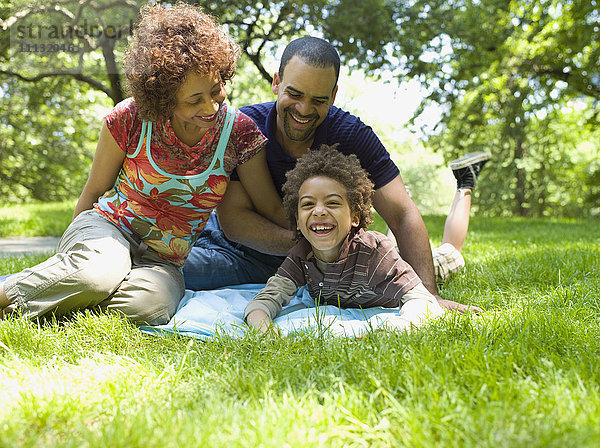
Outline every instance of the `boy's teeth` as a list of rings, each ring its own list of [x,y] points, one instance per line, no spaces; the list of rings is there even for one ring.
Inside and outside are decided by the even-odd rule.
[[[329,230],[333,228],[332,226],[328,226],[316,225],[317,226],[313,226],[313,230],[319,231],[320,230]]]

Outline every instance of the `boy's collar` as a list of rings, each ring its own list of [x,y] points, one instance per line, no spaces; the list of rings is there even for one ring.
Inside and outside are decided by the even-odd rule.
[[[338,262],[347,258],[351,243],[355,236],[364,231],[363,229],[358,229],[353,227],[342,243],[339,254],[337,258],[333,263]],[[299,243],[299,254],[304,260],[308,260],[309,258],[314,257],[313,248],[305,237],[301,235]]]
[[[337,261],[343,260],[347,258],[351,243],[355,236],[364,230],[353,227],[352,226],[351,230],[345,239],[341,246]]]

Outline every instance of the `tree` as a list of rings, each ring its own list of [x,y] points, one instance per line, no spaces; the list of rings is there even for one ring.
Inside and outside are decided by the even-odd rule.
[[[66,78],[46,78],[35,84],[24,83],[17,79],[11,79],[1,85],[0,107],[3,112],[0,118],[0,203],[20,202],[27,200],[53,201],[76,197],[80,192],[86,179],[100,128],[102,113],[107,111],[109,105],[99,92]]]
[[[0,5],[0,89],[3,104],[0,131],[4,141],[0,145],[0,192],[4,193],[0,201],[73,197],[83,186],[83,175],[87,172],[94,139],[88,129],[97,129],[100,117],[84,112],[87,97],[93,97],[95,102],[102,102],[92,91],[101,92],[115,105],[125,97],[122,68],[120,63],[140,7],[146,1],[128,0],[57,0],[43,1],[11,0]],[[381,48],[393,32],[393,26],[388,25],[390,9],[384,0],[349,1],[344,3],[319,0],[291,1],[242,1],[216,0],[198,3],[207,11],[218,17],[240,43],[243,55],[235,82],[229,89],[231,103],[238,100],[244,103],[266,100],[272,76],[265,64],[266,56],[275,51],[276,44],[310,28],[329,36],[334,34],[324,28],[329,21],[343,33],[348,34],[347,18],[355,16],[364,18],[355,22],[366,40],[335,41],[351,59],[364,60],[367,55],[381,65],[383,52],[377,58],[370,48]],[[389,36],[377,39],[369,25],[368,15],[375,16]],[[79,111],[81,116],[73,117],[70,111]],[[60,131],[66,126],[76,132]],[[83,143],[83,135],[91,139]]]
[[[116,103],[123,99],[122,69],[119,62],[135,22],[138,10],[145,1],[133,0],[66,0],[38,1],[11,0],[0,12],[0,25],[3,35],[0,50],[0,75],[34,83],[48,77],[70,77],[103,92]],[[264,67],[265,53],[272,53],[278,44],[301,33],[312,32],[321,33],[339,47],[344,58],[356,65],[373,68],[386,65],[387,52],[383,47],[396,36],[395,24],[389,20],[393,4],[383,0],[355,0],[342,2],[321,0],[283,1],[209,0],[188,3],[198,4],[206,11],[218,17],[240,44],[244,57],[253,64],[261,77],[270,84],[273,75]]]
[[[293,1],[208,0],[197,3],[219,18],[240,43],[244,58],[240,67],[253,67],[255,75],[266,82],[245,81],[234,86],[233,94],[247,101],[258,84],[268,86],[273,77],[264,63],[280,44],[300,34],[320,34],[339,48],[344,64],[376,74],[385,69],[393,70],[400,78],[418,78],[431,92],[421,108],[433,103],[441,105],[445,112],[437,130],[443,133],[429,142],[449,159],[470,150],[490,148],[501,165],[499,182],[514,179],[506,188],[510,211],[520,214],[540,213],[532,196],[534,177],[530,176],[531,156],[537,153],[535,135],[548,121],[565,118],[559,111],[571,100],[582,100],[591,111],[580,124],[590,131],[598,123],[600,91],[600,36],[598,0],[349,0],[341,1],[313,0]],[[55,0],[33,3],[22,0],[13,0],[0,7],[0,25],[3,33],[0,51],[0,81],[18,79],[22,85],[31,82],[41,89],[54,84],[39,81],[65,77],[89,88],[103,92],[115,103],[124,97],[122,71],[119,64],[141,1],[131,0]],[[66,40],[61,33],[57,43],[78,50],[39,53],[20,51],[28,48],[25,37],[46,38],[56,29],[71,31]],[[556,165],[544,164],[548,179]],[[488,195],[487,203],[495,199]]]
[[[33,83],[49,78],[72,78],[106,94],[116,103],[124,99],[121,70],[117,58],[127,43],[127,38],[131,33],[138,9],[138,2],[130,0],[103,0],[81,1],[74,0],[30,1],[14,0],[6,5],[1,12],[2,43],[0,54],[3,61],[0,67],[0,75]]]
[[[598,124],[600,91],[600,39],[599,12],[596,0],[514,0],[509,2],[498,0],[452,0],[418,1],[413,2],[409,21],[403,9],[395,18],[403,28],[404,39],[393,45],[395,55],[403,59],[406,76],[417,77],[430,89],[430,96],[422,106],[432,103],[443,105],[445,112],[438,128],[443,136],[432,139],[432,145],[452,158],[469,150],[491,149],[497,161],[493,189],[482,202],[487,209],[499,204],[515,213],[522,215],[542,212],[537,202],[546,200],[536,183],[574,168],[563,163],[568,158],[569,140],[560,139],[561,163],[537,165],[536,158],[542,157],[545,138],[541,131],[552,132],[551,123],[566,117],[560,112],[570,100],[578,101],[592,111],[578,124],[590,131]],[[544,176],[531,175],[535,165],[544,171]]]

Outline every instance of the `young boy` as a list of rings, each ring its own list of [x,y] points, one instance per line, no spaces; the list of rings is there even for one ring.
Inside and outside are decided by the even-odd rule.
[[[388,321],[389,327],[403,329],[422,323],[426,318],[440,316],[443,311],[434,296],[428,292],[410,265],[400,258],[393,242],[381,233],[364,230],[372,222],[371,203],[373,185],[355,155],[345,156],[332,147],[324,145],[318,150],[310,151],[300,159],[294,169],[287,173],[287,180],[283,187],[286,215],[299,232],[299,239],[276,273],[245,309],[245,320],[251,326],[263,332],[269,331],[271,322],[296,293],[296,289],[306,284],[312,297],[324,303],[345,308],[400,307],[397,319]]]

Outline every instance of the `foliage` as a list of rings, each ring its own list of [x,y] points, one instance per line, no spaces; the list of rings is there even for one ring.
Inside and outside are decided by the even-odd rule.
[[[403,2],[392,0],[302,0],[253,1],[209,0],[193,2],[218,17],[241,44],[243,55],[238,76],[230,90],[230,101],[237,106],[271,98],[267,90],[275,68],[268,65],[279,46],[300,34],[322,35],[337,47],[345,64],[375,75],[389,69],[401,79],[416,78],[428,88],[429,96],[420,110],[434,103],[443,108],[445,114],[428,146],[440,152],[448,160],[469,151],[488,149],[494,154],[493,171],[480,191],[482,208],[490,213],[530,214],[598,215],[599,203],[597,154],[590,150],[598,140],[600,85],[600,34],[598,0],[415,0]],[[143,1],[77,0],[28,1],[12,0],[0,6],[0,81],[17,91],[31,82],[42,96],[54,97],[54,88],[100,91],[115,104],[124,96],[120,61],[138,10]],[[75,30],[75,37],[61,40],[77,48],[77,52],[60,51],[53,53],[18,51],[25,42],[19,31],[30,25],[37,30],[41,24]],[[44,134],[33,126],[31,139],[44,141]],[[11,155],[21,160],[29,157],[15,146]],[[587,109],[572,115],[567,108],[578,108],[581,103]],[[23,162],[11,164],[12,171],[23,171]],[[16,178],[7,189],[21,191]],[[573,123],[577,121],[577,133],[567,138]],[[7,200],[22,199],[21,195],[3,197]],[[59,77],[72,79],[73,83],[55,80]],[[65,97],[74,93],[60,92]],[[61,127],[60,119],[53,127]]]
[[[0,74],[30,82],[36,82],[47,77],[68,76],[105,93],[115,104],[124,98],[121,57],[130,37],[139,9],[146,2],[138,0],[94,0],[83,2],[76,0],[30,1],[12,0],[0,12],[0,24],[4,38],[0,51]],[[212,0],[187,2],[199,5],[207,12],[217,16],[239,43],[246,60],[253,65],[259,76],[270,83],[273,77],[265,65],[266,56],[272,53],[278,44],[300,34],[313,30],[322,34],[340,48],[343,58],[356,64],[377,67],[385,64],[386,51],[382,47],[395,36],[395,26],[389,19],[392,12],[390,4],[384,0],[370,0],[343,2],[320,0],[246,1]],[[52,30],[60,30],[60,37],[52,37]],[[349,20],[353,21],[353,27],[347,26]],[[42,48],[47,41],[52,45]]]
[[[37,203],[17,205],[5,206],[0,207],[0,237],[21,236],[61,236],[71,222],[75,205],[75,201],[65,201],[63,202]]]
[[[484,305],[488,310],[482,317],[456,315],[410,334],[376,332],[361,339],[332,338],[312,333],[278,339],[250,335],[241,339],[219,338],[206,342],[168,336],[146,336],[118,316],[82,312],[62,322],[32,323],[13,317],[0,322],[0,376],[2,447],[58,446],[131,447],[225,446],[230,447],[282,446],[331,447],[345,446],[476,447],[518,446],[539,447],[595,447],[600,436],[600,298],[600,240],[589,241],[598,225],[592,221],[481,218],[474,218],[465,252],[467,270],[444,285],[442,292],[448,298]],[[0,259],[0,274],[30,266],[34,259]],[[443,217],[426,217],[426,226],[442,231]]]
[[[597,65],[600,55],[600,33],[598,4],[596,0],[432,0],[412,1],[409,13],[400,7],[396,18],[408,40],[400,42],[394,46],[395,55],[406,60],[404,65],[409,76],[419,76],[431,89],[431,99],[441,103],[451,102],[464,93],[487,83],[495,83],[497,88],[511,85],[515,92],[525,93],[520,101],[543,106],[561,97],[582,95],[600,99],[600,79],[597,72]]]
[[[505,125],[488,113],[481,118],[488,121],[485,126],[470,125],[468,116],[475,114],[468,103],[476,95],[466,95],[464,102],[456,103],[452,113],[446,120],[446,130],[441,135],[431,139],[430,144],[445,151],[448,158],[458,154],[457,147],[464,147],[463,151],[487,149],[492,152],[493,158],[482,172],[475,192],[478,197],[474,202],[474,212],[492,215],[528,214],[535,216],[598,216],[600,212],[599,189],[597,180],[600,154],[600,131],[588,124],[592,112],[585,101],[571,101],[547,114],[531,115],[523,134],[521,145],[524,149],[521,158],[514,157],[514,142],[507,137]]]
[[[422,144],[407,141],[403,143],[393,142],[387,146],[395,162],[400,169],[402,178],[411,197],[417,206],[421,214],[446,214],[450,208],[456,188],[456,181],[447,165],[443,161],[441,156],[425,149]]]
[[[339,50],[343,61],[357,67],[377,68],[386,65],[387,52],[384,46],[396,38],[397,32],[395,24],[389,19],[393,12],[393,6],[397,3],[384,0],[341,1],[319,0],[235,1],[223,0],[197,2],[206,10],[218,16],[240,43],[244,53],[255,66],[266,81],[271,82],[272,76],[264,65],[265,56],[275,52],[277,47],[300,35],[317,34],[331,41]]]
[[[115,105],[124,98],[121,73],[120,58],[131,34],[140,2],[126,0],[122,1],[98,0],[80,2],[75,0],[59,1],[38,1],[12,0],[1,12],[0,21],[3,32],[2,46],[0,46],[0,54],[4,60],[0,68],[0,74],[23,81],[36,83],[47,78],[66,77],[74,79],[104,93],[112,99]]]
[[[397,68],[410,77],[417,76],[432,89],[431,99],[440,102],[450,101],[466,89],[484,83],[489,77],[485,70],[496,67],[507,79],[525,78],[527,87],[547,92],[558,89],[563,94],[579,93],[596,98],[600,98],[600,87],[596,66],[600,52],[597,0],[514,0],[510,2],[499,0],[416,0],[409,2],[378,0],[346,1],[309,0],[251,1],[210,0],[197,3],[206,11],[217,16],[240,43],[243,52],[264,79],[270,82],[272,78],[264,63],[266,56],[273,53],[277,46],[300,34],[311,33],[321,34],[339,49],[343,60],[352,66],[366,68],[370,71]],[[57,52],[57,57],[41,56],[38,67],[64,70],[37,74],[47,76],[81,74],[86,79],[76,78],[101,90],[118,102],[120,97],[112,93],[117,87],[101,85],[102,79],[119,73],[118,60],[131,32],[136,14],[143,1],[111,2],[107,0],[32,2],[13,0],[0,10],[4,35],[10,34],[13,40],[5,39],[1,54],[13,69],[0,72],[22,78],[20,71],[35,65],[33,55],[19,50],[24,37],[18,31],[33,26],[75,28],[73,44],[80,49],[76,58]]]
[[[0,105],[4,112],[0,118],[0,204],[29,200],[54,201],[77,197],[87,178],[94,148],[100,130],[102,111],[107,106],[103,98],[96,92],[84,86],[75,86],[72,80],[61,78],[52,78],[39,81],[35,86],[12,78],[0,85],[1,92]]]
[[[490,212],[542,215],[584,213],[599,206],[582,200],[571,201],[569,196],[577,195],[581,188],[593,189],[593,172],[580,175],[581,169],[572,158],[594,159],[598,154],[573,152],[577,146],[594,144],[598,138],[597,127],[599,115],[600,81],[598,66],[600,59],[600,15],[596,0],[515,0],[508,2],[497,0],[465,1],[465,0],[412,1],[413,20],[401,22],[407,39],[393,49],[403,59],[406,76],[416,76],[431,89],[428,102],[443,105],[445,113],[439,127],[443,137],[432,142],[433,147],[444,152],[448,159],[464,152],[487,149],[494,154],[496,169],[490,179],[489,195],[481,201]],[[586,111],[573,114],[582,104]],[[576,178],[573,188],[565,187]]]
[[[102,119],[109,107],[124,98],[122,70],[119,64],[139,8],[143,1],[110,2],[103,0],[80,2],[74,0],[45,2],[15,1],[3,5],[0,9],[0,22],[2,37],[0,48],[0,99],[3,113],[0,119],[0,204],[37,200],[54,201],[78,196],[86,180]],[[247,75],[236,77],[235,88],[229,89],[230,101],[238,107],[250,102],[270,99],[269,85],[255,80],[262,77],[246,59],[240,62],[240,71]],[[60,29],[59,37],[50,35]],[[68,49],[72,47],[78,50],[72,53]]]
[[[227,102],[232,105],[238,108],[251,104],[272,101],[273,99],[273,94],[271,90],[271,85],[263,80],[257,68],[246,58],[241,58],[238,64],[238,68],[236,74],[231,83],[228,83],[226,87],[227,97]]]

